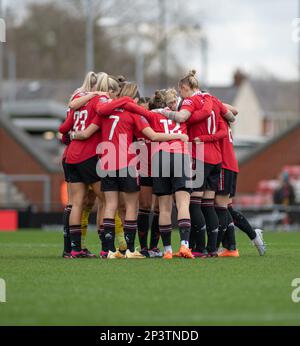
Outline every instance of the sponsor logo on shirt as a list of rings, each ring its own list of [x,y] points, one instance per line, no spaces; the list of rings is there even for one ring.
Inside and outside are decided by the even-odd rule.
[[[108,102],[108,98],[103,96],[102,95],[99,99],[99,102],[102,103],[107,103]]]
[[[189,106],[193,104],[193,101],[191,100],[184,100],[182,105],[188,105]]]

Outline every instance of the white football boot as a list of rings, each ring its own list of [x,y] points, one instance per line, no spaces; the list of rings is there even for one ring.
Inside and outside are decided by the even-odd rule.
[[[261,256],[265,255],[266,251],[266,246],[263,237],[263,231],[260,229],[255,229],[256,237],[256,238],[252,240],[252,242],[256,247],[260,256]]]

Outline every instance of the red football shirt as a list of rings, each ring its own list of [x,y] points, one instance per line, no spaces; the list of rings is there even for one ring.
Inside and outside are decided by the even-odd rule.
[[[239,171],[238,162],[235,154],[234,147],[233,143],[234,143],[231,129],[227,122],[225,122],[227,125],[227,136],[219,142],[222,154],[222,168],[238,173]]]
[[[213,104],[212,111],[210,116],[204,120],[198,121],[193,115],[194,112],[202,109],[203,105],[202,99],[205,94],[198,92],[191,97],[184,100],[181,109],[187,110],[191,113],[191,117],[187,120],[188,128],[188,132],[190,141],[193,141],[196,137],[200,137],[202,135],[208,135],[216,133],[220,128],[222,124],[223,119],[221,117],[228,112],[227,108],[223,105],[221,101],[216,98],[212,96]],[[210,164],[218,164],[222,162],[222,154],[218,140],[214,142],[204,142],[204,162]],[[192,149],[192,157],[197,159],[197,154],[196,145],[198,144],[193,144]]]
[[[67,118],[64,123],[60,126],[59,131],[64,134],[65,134],[71,131],[82,131],[88,127],[92,122],[96,114],[95,107],[99,100],[99,96],[95,96],[82,107],[76,111],[72,110],[69,113]],[[68,147],[66,158],[66,163],[73,164],[80,163],[96,155],[96,149],[100,141],[100,132],[98,131],[86,140],[82,141],[77,140],[73,140]]]
[[[164,116],[158,113],[152,112],[137,105],[133,103],[130,103],[125,106],[125,108],[131,111],[144,116],[148,121],[151,127],[155,132],[162,133],[173,134],[178,133],[187,134],[187,127],[186,123],[177,123],[172,120],[168,119]],[[166,142],[154,143],[152,152],[152,156],[159,151],[163,151],[173,153],[185,154],[189,155],[188,145],[179,140],[173,140]]]
[[[151,140],[145,136],[142,132],[138,132],[135,137],[136,137],[136,147],[139,152],[140,160],[140,168],[139,166],[140,171],[143,175],[144,176],[151,176]]]
[[[129,112],[123,109],[116,109],[108,116],[97,116],[93,122],[99,126],[99,122],[101,122],[101,144],[99,148],[101,159],[101,169],[112,171],[120,170],[127,167],[136,165],[136,148],[133,144],[135,135],[137,134],[150,125],[145,118]]]
[[[65,148],[63,152],[62,159],[63,160],[67,159],[66,158],[69,146],[70,145],[65,145]],[[69,117],[69,114],[71,110],[69,107],[66,113],[67,114],[66,119]]]
[[[79,98],[86,95],[88,93],[82,92],[75,92],[71,99],[72,100]],[[66,145],[62,156],[62,160],[66,159],[67,153],[69,146],[70,145]],[[66,119],[67,119],[71,110],[72,109],[68,108],[66,114]]]

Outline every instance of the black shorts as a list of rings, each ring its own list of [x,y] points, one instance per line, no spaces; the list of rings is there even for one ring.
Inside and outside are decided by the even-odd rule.
[[[140,191],[140,179],[136,172],[135,168],[125,168],[117,171],[111,172],[107,172],[107,175],[101,179],[101,188],[103,192],[115,191],[131,193],[129,192],[136,192]]]
[[[141,176],[140,179],[140,185],[143,186],[152,187],[153,185],[153,178],[149,176],[147,177],[145,177]]]
[[[229,195],[230,197],[234,197],[236,193],[237,179],[237,173],[230,170],[225,169],[221,169],[221,171],[219,177],[218,189],[217,194],[220,195]]]
[[[218,191],[218,187],[219,179],[221,168],[221,163],[219,164],[214,165],[212,164],[204,163],[203,178],[203,183],[201,187],[193,187],[193,191],[199,192],[208,191],[213,191],[217,192]],[[193,159],[193,168],[199,167],[203,167],[203,163],[198,164],[200,161],[196,162],[196,159]],[[200,172],[196,172],[197,175]],[[195,177],[192,179],[195,180]]]
[[[68,164],[64,161],[66,160],[65,157],[62,161],[62,165],[64,173],[65,181],[65,182],[70,183],[70,173],[68,168]]]
[[[100,181],[102,179],[98,176],[97,171],[97,165],[99,157],[97,155],[93,157],[82,162],[75,164],[70,164],[66,163],[67,172],[69,175],[70,183],[77,183],[92,184]]]
[[[161,151],[155,155],[152,161],[153,183],[153,193],[158,196],[171,195],[178,191],[185,191],[191,193],[192,189],[191,172],[191,163],[189,155],[171,153],[171,154]],[[175,166],[175,163],[181,161],[181,165]],[[170,156],[170,160],[168,159]]]

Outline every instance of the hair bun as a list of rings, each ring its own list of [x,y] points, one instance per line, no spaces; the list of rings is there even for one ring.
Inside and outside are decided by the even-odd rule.
[[[126,81],[126,78],[124,76],[120,75],[119,74],[116,78],[116,80],[120,83],[122,83]]]
[[[154,95],[155,99],[157,99],[161,100],[163,97],[163,96],[160,90],[156,90]]]
[[[189,74],[187,75],[194,77],[195,77],[195,76],[197,72],[197,71],[193,69],[194,70],[189,71]]]

